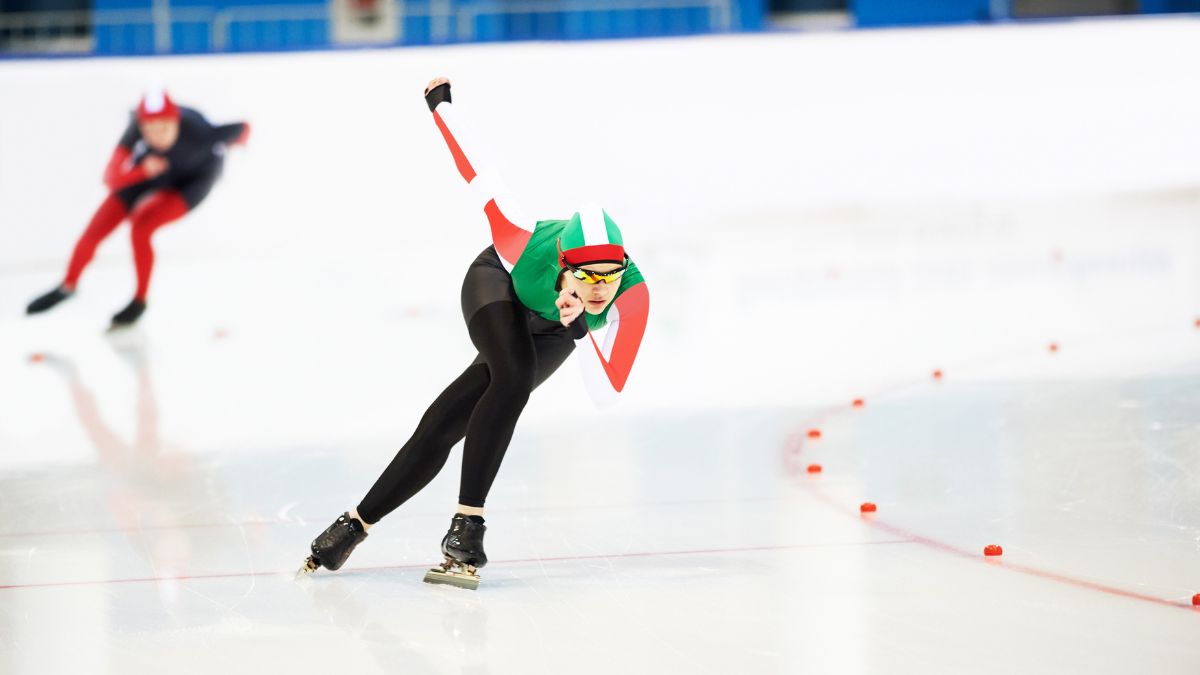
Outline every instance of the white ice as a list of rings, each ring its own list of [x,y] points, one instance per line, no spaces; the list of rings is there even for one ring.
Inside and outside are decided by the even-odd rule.
[[[1200,432],[1200,20],[1190,18],[973,28],[197,58],[0,62],[0,673],[402,672],[407,673],[1197,673],[1200,660]],[[379,524],[343,570],[293,581],[311,538],[361,497],[435,395],[473,356],[456,302],[461,274],[487,238],[418,95],[425,79],[444,74],[528,211],[559,218],[581,203],[600,202],[620,222],[652,289],[652,324],[621,408],[603,417],[594,412],[571,364],[533,395],[489,500],[488,565],[478,592],[422,584],[456,499],[459,453],[423,493]],[[24,303],[56,282],[73,242],[102,195],[98,173],[143,85],[158,81],[217,121],[249,119],[256,129],[207,204],[157,236],[158,267],[144,325],[118,338],[102,335],[108,316],[127,302],[133,278],[124,229],[103,246],[76,299],[42,318],[23,318]],[[1004,546],[998,560],[981,555],[986,544]]]

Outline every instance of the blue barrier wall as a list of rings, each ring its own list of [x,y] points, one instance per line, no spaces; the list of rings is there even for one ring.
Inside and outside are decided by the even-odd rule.
[[[560,40],[667,36],[709,33],[720,29],[712,23],[710,12],[701,8],[677,9],[574,11],[565,11],[555,14],[492,14],[476,17],[474,31],[477,41],[530,40]]]
[[[534,12],[513,13],[512,7],[529,8],[529,2],[514,5],[506,0],[461,0],[432,4],[427,0],[408,0],[400,18],[397,45],[524,40],[568,40],[692,35],[728,30],[739,31],[758,30],[764,28],[766,0],[730,0],[726,11],[719,3],[711,6],[686,6],[677,0],[672,7],[633,9],[628,1],[612,9],[599,9],[605,2],[569,0],[542,0]],[[264,51],[312,49],[334,46],[330,3],[299,0],[170,0],[169,41],[159,34],[150,18],[151,0],[94,0],[95,15],[100,18],[94,28],[95,53],[105,55]],[[117,12],[135,10],[141,18],[137,21],[119,22]]]
[[[305,3],[301,0],[170,0],[169,48],[164,51],[175,54],[193,54],[215,51],[214,21],[222,11],[246,7],[287,9],[305,5],[309,10],[327,10],[327,3]],[[228,24],[224,51],[257,51],[311,49],[331,46],[328,11],[321,11],[322,18],[295,17],[284,21],[258,22],[234,21]],[[104,22],[94,26],[95,53],[103,55],[140,55],[157,53],[154,26],[146,21],[128,23]],[[108,11],[130,11],[151,12],[151,0],[93,0],[93,8],[101,18]]]
[[[852,9],[857,25],[865,27],[878,26],[893,26],[984,21],[991,19],[991,0],[853,0]]]

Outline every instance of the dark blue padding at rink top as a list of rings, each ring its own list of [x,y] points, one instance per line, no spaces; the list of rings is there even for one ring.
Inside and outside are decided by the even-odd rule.
[[[1173,13],[1200,12],[1200,0],[1141,0],[1140,4],[1140,8],[1143,13],[1155,14],[1160,13]]]
[[[1013,0],[851,0],[851,12],[858,27],[904,26],[980,22],[1008,19],[1015,16]],[[1200,0],[1140,0],[1137,6],[1137,13],[1148,14],[1200,12]]]

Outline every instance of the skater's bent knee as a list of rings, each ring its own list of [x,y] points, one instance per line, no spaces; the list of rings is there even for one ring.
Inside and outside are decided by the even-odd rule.
[[[509,361],[493,365],[489,363],[489,368],[491,377],[490,386],[501,389],[513,396],[523,396],[527,398],[534,388],[536,372],[533,364],[527,364],[515,361]]]

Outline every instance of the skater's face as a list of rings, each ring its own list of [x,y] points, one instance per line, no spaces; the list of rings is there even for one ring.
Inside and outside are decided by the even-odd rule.
[[[142,137],[151,148],[160,152],[170,151],[178,138],[180,125],[178,120],[172,119],[150,119],[138,123]]]
[[[568,270],[563,273],[563,287],[575,293],[583,302],[585,311],[591,314],[601,314],[611,302],[620,286],[620,278],[615,279],[612,283],[602,281],[598,283],[590,284],[583,280],[578,279]],[[580,266],[582,270],[602,274],[621,269],[621,265],[610,263],[598,263]]]

